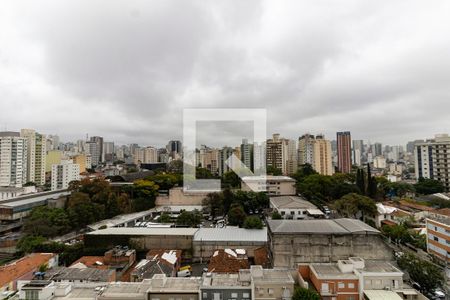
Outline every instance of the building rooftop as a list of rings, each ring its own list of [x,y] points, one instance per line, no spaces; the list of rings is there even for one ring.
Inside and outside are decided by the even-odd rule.
[[[369,233],[378,234],[379,231],[359,220],[353,219],[343,218],[333,220],[329,219],[311,220],[268,220],[268,226],[271,232],[281,234],[291,234],[296,233],[309,234],[334,234],[338,235],[340,234],[344,235],[349,234],[361,234]]]
[[[283,176],[265,175],[261,175],[259,176],[246,176],[242,177],[242,181],[246,182],[259,181],[265,181],[263,180],[270,181],[281,181],[290,182],[294,182],[296,181],[292,178],[287,176]]]
[[[215,273],[211,273],[205,275],[202,280],[202,288],[206,288],[211,287],[209,288],[232,287],[238,287],[240,286],[250,288],[250,281],[246,280],[242,280],[239,275],[240,274]]]
[[[404,273],[401,271],[389,262],[387,261],[369,260],[365,260],[364,263],[364,267],[361,271],[361,273]]]
[[[78,268],[60,267],[56,267],[47,271],[45,275],[45,279],[50,279],[56,281],[67,281],[82,280],[100,282],[106,282],[110,281],[110,276],[116,271],[112,270],[103,270],[92,268],[84,268],[82,269]]]
[[[209,262],[208,267],[208,272],[227,273],[238,273],[242,269],[248,269],[250,266],[246,252],[244,249],[235,249],[237,250],[229,249],[220,249],[215,251]]]
[[[175,236],[173,235],[193,236],[199,230],[196,228],[156,228],[134,227],[112,227],[87,233],[87,235],[121,235],[142,236],[146,235],[150,236],[155,235],[168,235]]]
[[[104,262],[104,256],[83,256],[72,264],[69,268],[83,268],[83,266],[88,268],[107,269],[108,269],[108,267]]]
[[[250,267],[250,271],[251,277],[255,283],[261,282],[282,283],[294,283],[294,280],[292,276],[290,271],[286,269],[264,269],[260,266],[254,265]]]
[[[201,283],[201,277],[167,277],[163,274],[155,274],[151,280],[150,291],[155,292],[182,292],[186,293],[190,292],[194,293],[198,293],[199,288]]]
[[[311,271],[315,272],[318,278],[321,279],[358,279],[358,277],[353,273],[344,273],[341,271],[336,263],[318,263],[316,264],[312,264],[310,265]]]
[[[379,290],[366,290],[364,291],[365,297],[365,299],[370,300],[402,300],[402,299],[397,293],[393,291]]]
[[[8,264],[0,267],[0,288],[12,281],[26,274],[35,270],[40,266],[46,263],[56,255],[52,253],[33,253],[22,258],[18,260]]]
[[[277,209],[318,209],[315,205],[301,197],[295,196],[281,196],[277,197],[272,197],[270,198],[270,202],[273,207]]]
[[[194,241],[206,241],[219,242],[223,241],[236,242],[257,242],[266,243],[268,238],[267,237],[267,228],[259,229],[254,229],[234,228],[226,227],[224,228],[201,228],[195,233],[194,237]]]
[[[151,285],[148,281],[144,280],[144,281],[140,283],[136,283],[116,282],[108,284],[104,290],[100,294],[97,299],[99,300],[106,299],[124,299],[143,300],[147,299],[147,291]]]
[[[148,210],[134,213],[118,215],[110,219],[106,219],[92,224],[88,225],[89,228],[93,230],[98,230],[100,227],[105,226],[110,227],[114,227],[140,218],[145,217],[156,211],[155,209],[151,209],[153,210]]]

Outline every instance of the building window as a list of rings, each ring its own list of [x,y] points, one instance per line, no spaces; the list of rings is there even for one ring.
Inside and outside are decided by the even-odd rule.
[[[221,294],[219,293],[214,293],[213,296],[213,300],[221,300]]]
[[[207,292],[203,292],[203,298],[206,299],[207,299]]]
[[[290,212],[291,215],[295,215],[295,212],[293,211]]]
[[[439,238],[437,237],[433,237],[434,242],[435,241],[439,241]]]
[[[26,296],[26,299],[33,300],[38,300],[39,298],[39,292],[35,290],[29,290],[31,291],[27,291],[25,292]]]
[[[338,288],[340,289],[344,289],[345,288],[345,284],[343,282],[339,282],[338,284]]]
[[[250,298],[250,294],[248,293],[243,293],[243,298],[247,298],[246,299]]]
[[[348,283],[348,288],[352,289],[356,288],[355,287],[354,283]]]
[[[274,291],[272,288],[268,288],[268,293],[269,295],[273,295]]]
[[[231,298],[238,298],[238,294],[236,293],[231,293]]]

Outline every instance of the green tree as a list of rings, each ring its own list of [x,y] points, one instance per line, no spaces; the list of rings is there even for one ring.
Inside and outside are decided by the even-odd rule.
[[[199,179],[209,179],[214,178],[213,174],[207,169],[205,168],[197,167],[196,170],[196,178]]]
[[[183,161],[178,159],[177,160],[173,160],[168,164],[167,168],[168,172],[176,174],[183,174]]]
[[[445,190],[444,186],[443,185],[440,181],[432,179],[425,179],[422,176],[414,186],[415,189],[417,193],[421,194],[426,195],[444,192]]]
[[[214,218],[217,216],[223,215],[224,213],[224,198],[222,193],[218,193],[214,192],[216,193],[211,193],[207,194],[205,198],[203,200],[203,204],[205,207],[205,212],[209,213]]]
[[[177,225],[183,225],[191,227],[196,227],[201,223],[203,218],[202,213],[197,210],[192,211],[194,212],[183,211],[178,217],[176,221]]]
[[[444,276],[441,270],[437,266],[430,262],[423,260],[418,257],[410,253],[406,253],[397,259],[398,266],[403,270],[407,272],[412,280],[418,283],[421,287],[423,292],[427,292],[429,293],[438,288],[442,287],[444,282]]]
[[[247,216],[242,206],[238,205],[233,205],[230,210],[228,214],[228,223],[233,226],[237,226],[241,227],[243,224]]]
[[[246,216],[244,223],[243,222],[243,227],[247,229],[261,229],[264,227],[263,223],[259,217],[257,216],[248,216],[247,218]]]
[[[282,218],[281,214],[277,211],[274,211],[271,216],[272,219],[274,220],[278,220],[282,219]]]
[[[71,224],[67,214],[64,209],[58,208],[50,208],[46,206],[44,206],[33,209],[29,216],[25,221],[23,231],[27,234],[35,236],[52,237],[62,234],[67,233],[71,228]]]
[[[267,166],[266,169],[266,173],[270,175],[277,176],[278,176],[282,175],[282,171],[279,169],[275,167],[271,166]]]
[[[170,223],[171,221],[171,217],[169,213],[164,212],[160,215],[159,222],[162,223]]]
[[[311,175],[318,174],[313,168],[310,164],[307,163],[300,166],[299,167],[296,173],[293,174],[292,177],[294,179],[298,182],[300,182],[305,178]]]
[[[316,291],[300,287],[296,287],[293,295],[292,300],[319,300],[321,299],[319,295]]]
[[[369,162],[367,165],[367,196],[372,197],[370,198],[375,198],[377,194],[377,182],[375,178],[371,174],[371,170]]]
[[[47,238],[40,236],[26,235],[19,240],[17,244],[17,248],[19,252],[26,253],[32,253],[37,247],[39,245],[45,242]]]
[[[375,202],[371,199],[365,196],[354,193],[350,193],[337,200],[333,203],[333,207],[335,208],[337,212],[343,216],[353,218],[357,218],[358,213],[362,214],[361,215],[361,219],[365,220],[365,216],[372,216],[376,214],[377,208]]]
[[[160,190],[168,190],[176,186],[182,185],[183,179],[181,174],[167,173],[157,173],[159,174],[152,175],[145,178],[145,179],[149,181],[153,181],[158,186]]]
[[[361,168],[360,167],[357,171],[356,180],[356,185],[359,189],[361,194],[364,195],[366,195],[366,190],[365,177],[364,170]]]
[[[228,188],[240,188],[240,184],[241,182],[239,176],[233,171],[228,171],[230,172],[225,172],[222,176],[222,183],[223,187]]]
[[[133,183],[132,189],[132,200],[134,211],[140,211],[147,210],[155,206],[156,195],[157,197],[159,186],[152,181],[146,180],[138,180]]]

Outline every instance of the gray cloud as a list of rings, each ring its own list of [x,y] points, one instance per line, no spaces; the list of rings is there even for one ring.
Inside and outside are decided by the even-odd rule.
[[[449,131],[450,87],[450,38],[447,33],[450,4],[444,0],[426,4],[420,1],[401,1],[387,4],[369,1],[165,1],[80,1],[64,2],[56,1],[14,1],[2,4],[0,15],[0,126],[7,125],[10,130],[31,127],[46,133],[58,133],[64,140],[82,138],[87,133],[101,135],[121,143],[138,142],[144,144],[163,145],[169,139],[182,137],[182,109],[200,107],[268,108],[268,132],[280,132],[283,136],[295,138],[306,132],[324,133],[331,139],[338,130],[350,130],[355,138],[396,144]],[[227,130],[214,126],[208,126],[205,136],[215,140],[210,144],[229,144],[228,134],[237,139],[243,128],[238,125]]]

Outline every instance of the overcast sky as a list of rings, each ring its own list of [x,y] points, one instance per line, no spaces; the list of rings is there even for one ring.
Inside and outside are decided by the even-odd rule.
[[[165,145],[168,139],[182,139],[182,108],[267,108],[268,133],[277,132],[286,137],[295,138],[306,132],[321,133],[334,140],[336,131],[349,130],[354,138],[396,144],[450,131],[450,1],[319,1],[167,1],[92,1],[25,1],[11,0],[0,3],[0,129],[34,128],[46,134],[58,134],[63,141],[82,139],[88,133],[121,143],[135,142],[146,145]],[[215,143],[229,132],[210,125],[211,145]],[[228,131],[244,135],[240,125]]]

